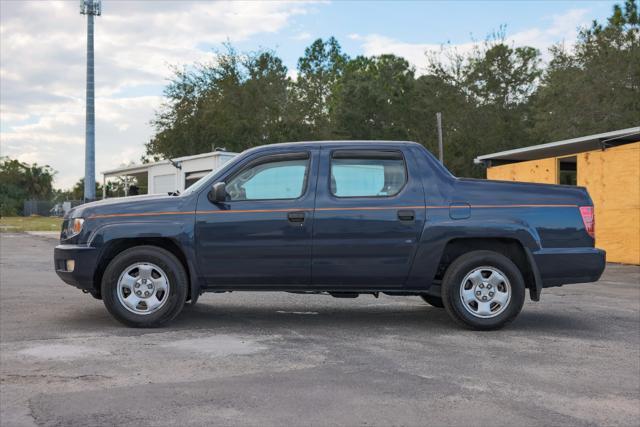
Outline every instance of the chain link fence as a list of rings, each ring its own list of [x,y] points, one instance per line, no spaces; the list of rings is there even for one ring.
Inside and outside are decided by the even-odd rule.
[[[51,201],[43,200],[26,200],[23,205],[23,216],[62,216],[72,208],[81,204],[82,204],[82,201],[77,200],[55,203]]]

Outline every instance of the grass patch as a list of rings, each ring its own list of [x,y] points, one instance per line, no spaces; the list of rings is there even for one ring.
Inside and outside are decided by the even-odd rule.
[[[36,231],[60,231],[63,218],[55,217],[30,216],[32,217],[0,217],[0,232],[13,232]]]

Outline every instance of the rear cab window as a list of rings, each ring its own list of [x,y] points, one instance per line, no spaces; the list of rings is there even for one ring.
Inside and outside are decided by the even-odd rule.
[[[406,162],[401,151],[370,150],[337,150],[332,153],[330,168],[330,191],[333,196],[341,198],[358,197],[391,197],[397,195],[405,187],[407,180]]]

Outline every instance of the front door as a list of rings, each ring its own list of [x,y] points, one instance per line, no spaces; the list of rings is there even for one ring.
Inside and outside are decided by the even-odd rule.
[[[196,247],[200,271],[205,277],[209,287],[232,285],[244,285],[257,288],[263,285],[305,286],[311,281],[311,257],[313,209],[318,158],[317,148],[301,148],[267,154],[257,153],[219,179],[225,182],[228,195],[226,203],[214,203],[210,201],[206,191],[200,195],[196,215]]]
[[[377,144],[374,150],[360,146],[333,148],[329,145],[322,148],[317,190],[313,236],[314,242],[312,272],[312,282],[315,287],[338,287],[391,288],[403,286],[409,272],[425,220],[424,191],[419,177],[410,175],[415,170],[414,159],[396,147]]]

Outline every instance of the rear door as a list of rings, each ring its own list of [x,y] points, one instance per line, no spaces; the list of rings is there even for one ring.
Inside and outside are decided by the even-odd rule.
[[[314,286],[384,288],[400,287],[404,285],[409,272],[425,220],[424,192],[410,151],[400,146],[376,144],[375,149],[365,148],[361,145],[333,147],[329,145],[322,148],[320,159],[313,233],[312,281]]]

